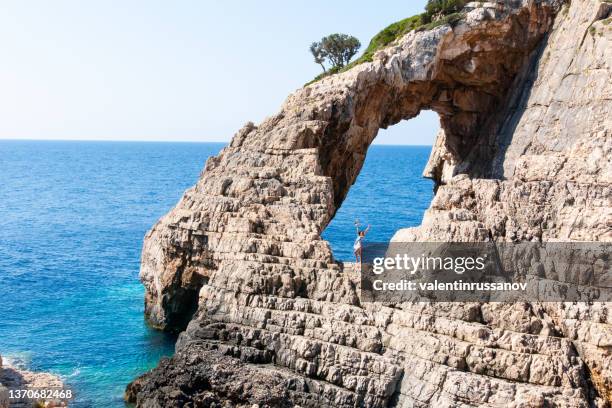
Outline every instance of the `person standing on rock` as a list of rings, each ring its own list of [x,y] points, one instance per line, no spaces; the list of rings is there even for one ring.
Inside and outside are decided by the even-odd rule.
[[[369,224],[365,230],[360,230],[359,225],[360,227],[359,220],[355,220],[355,224],[357,236],[353,247],[357,265],[360,265],[362,261],[362,254],[363,242],[367,233],[370,228]]]

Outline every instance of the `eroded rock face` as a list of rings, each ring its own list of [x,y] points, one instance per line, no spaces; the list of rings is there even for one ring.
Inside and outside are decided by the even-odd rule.
[[[182,330],[175,356],[129,386],[127,397],[141,406],[237,406],[246,404],[355,407],[412,406],[603,406],[612,400],[612,327],[608,304],[401,304],[393,307],[360,302],[356,278],[334,260],[329,245],[319,237],[355,181],[376,131],[431,108],[440,114],[442,129],[425,172],[439,187],[421,227],[398,231],[395,240],[481,240],[491,236],[498,240],[612,240],[610,104],[611,99],[609,2],[584,0],[565,5],[553,0],[472,3],[462,23],[408,34],[391,47],[377,53],[373,61],[299,90],[288,97],[280,112],[258,126],[248,123],[217,157],[209,159],[199,181],[145,237],[140,275],[147,289],[145,314],[154,325],[167,330]],[[234,383],[253,388],[253,395],[261,395],[261,387],[277,390],[280,400],[274,402],[230,390]],[[219,370],[219,382],[212,383],[209,374]]]
[[[33,372],[19,368],[5,362],[4,365],[0,355],[0,408],[20,408],[44,406],[53,407],[61,407],[66,406],[65,401],[48,399],[33,399],[26,396],[19,399],[9,399],[9,389],[18,390],[30,390],[34,391],[47,390],[59,390],[64,388],[64,384],[61,378],[54,374],[42,372]]]

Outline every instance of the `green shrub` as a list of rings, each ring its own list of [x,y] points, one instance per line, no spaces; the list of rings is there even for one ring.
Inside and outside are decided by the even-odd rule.
[[[366,62],[371,62],[375,53],[379,50],[387,46],[400,37],[411,31],[419,29],[428,30],[448,23],[454,27],[465,15],[460,12],[466,3],[466,0],[428,0],[424,13],[403,19],[388,26],[375,35],[371,40],[368,46],[361,56],[352,62],[343,67],[337,67],[319,75],[305,85],[309,85],[329,75],[348,70],[357,65]]]
[[[434,16],[441,16],[450,14],[455,13],[461,11],[465,5],[465,1],[461,0],[428,0],[426,7],[426,13],[434,19]]]
[[[452,27],[454,27],[463,19],[464,15],[462,12],[452,13],[453,14],[446,15],[430,23],[423,26],[422,29],[426,30],[430,30],[434,28],[448,23]]]
[[[382,30],[372,38],[368,46],[361,57],[355,62],[359,61],[362,62],[371,61],[375,52],[383,48],[398,38],[420,26],[423,24],[420,15],[416,15],[391,24]]]
[[[319,75],[309,82],[305,84],[305,86],[309,85],[325,77],[339,72],[343,72],[355,66],[364,62],[371,62],[376,51],[383,48],[401,36],[423,25],[419,14],[394,23],[390,25],[381,31],[372,38],[368,46],[362,55],[357,59],[343,67],[334,67]]]

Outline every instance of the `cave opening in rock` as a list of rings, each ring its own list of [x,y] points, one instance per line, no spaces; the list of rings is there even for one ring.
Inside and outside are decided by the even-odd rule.
[[[422,176],[428,160],[439,129],[439,118],[437,113],[428,110],[409,120],[404,120],[386,129],[380,129],[373,144],[368,149],[364,164],[358,176],[331,222],[324,231],[323,236],[331,245],[335,259],[342,261],[353,261],[352,247],[356,234],[354,222],[358,219],[363,229],[369,224],[371,228],[367,237],[368,242],[388,242],[398,229],[420,225],[425,210],[429,207],[433,196],[434,182]]]

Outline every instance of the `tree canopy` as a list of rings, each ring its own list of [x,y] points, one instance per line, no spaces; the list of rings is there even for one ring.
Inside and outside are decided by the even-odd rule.
[[[368,46],[360,57],[350,63],[350,61],[360,47],[359,41],[354,37],[343,34],[334,34],[324,37],[321,41],[311,43],[310,51],[314,57],[314,62],[322,66],[323,72],[307,84],[313,83],[326,76],[342,71],[360,63],[372,61],[375,53],[405,34],[414,30],[428,30],[447,23],[453,27],[466,16],[462,11],[468,0],[427,0],[424,12],[393,23],[382,30],[373,37]],[[332,67],[327,70],[325,65],[327,61]]]
[[[322,67],[324,72],[326,72],[325,64],[326,60],[330,64],[332,69],[340,69],[349,63],[351,59],[357,52],[362,45],[356,37],[345,34],[341,34],[335,33],[322,38],[320,42],[313,42],[310,47],[310,51],[314,57],[314,61]]]

